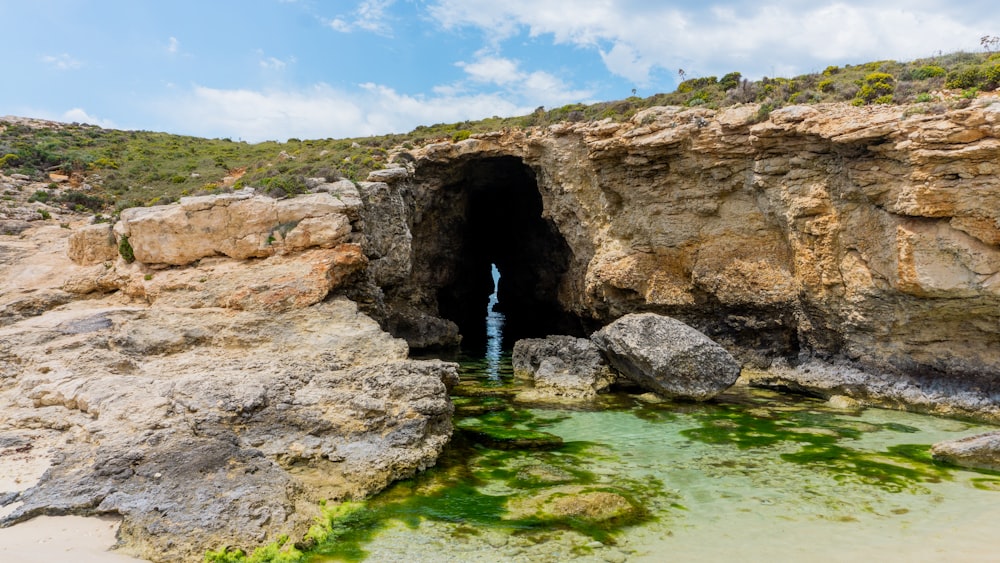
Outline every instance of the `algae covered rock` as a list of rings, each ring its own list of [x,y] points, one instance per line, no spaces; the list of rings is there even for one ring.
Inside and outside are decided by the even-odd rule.
[[[959,466],[1000,471],[1000,430],[959,439],[942,442],[933,445],[931,452],[934,459]]]
[[[642,511],[623,495],[616,492],[587,490],[579,486],[567,486],[548,489],[537,495],[509,500],[507,506],[509,513],[508,518],[517,519],[534,517],[543,520],[560,520],[571,518],[593,523],[605,523],[627,521],[640,517]]]
[[[591,338],[606,355],[611,366],[633,382],[662,396],[706,401],[733,385],[739,376],[740,366],[726,350],[697,330],[675,319],[651,313],[625,315],[594,334]]]

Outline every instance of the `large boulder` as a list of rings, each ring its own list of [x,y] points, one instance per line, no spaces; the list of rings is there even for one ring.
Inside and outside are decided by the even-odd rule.
[[[651,313],[625,315],[592,335],[592,340],[604,352],[613,368],[638,385],[665,397],[699,400],[708,400],[734,384],[740,374],[740,366],[726,350],[697,330],[675,319]]]
[[[512,364],[516,376],[532,380],[536,391],[561,397],[574,398],[589,398],[607,389],[614,382],[614,377],[600,351],[593,342],[587,339],[561,335],[557,335],[539,339],[524,339],[516,342],[512,354]]]
[[[119,239],[126,236],[136,261],[147,264],[186,265],[206,257],[223,255],[236,259],[262,258],[285,252],[297,252],[313,247],[332,248],[346,241],[351,232],[351,217],[356,215],[361,204],[357,197],[342,199],[328,193],[318,193],[285,200],[276,200],[247,191],[230,194],[182,198],[178,204],[145,208],[124,209],[114,231]]]
[[[933,445],[931,452],[934,459],[959,466],[1000,471],[1000,430],[983,434],[938,443]]]

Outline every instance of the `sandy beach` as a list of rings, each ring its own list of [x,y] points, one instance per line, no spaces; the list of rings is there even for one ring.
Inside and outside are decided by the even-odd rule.
[[[108,550],[116,543],[115,535],[122,519],[114,517],[89,517],[71,516],[51,517],[43,516],[6,528],[0,528],[0,561],[15,563],[51,563],[57,561],[72,561],[76,563],[117,563],[145,561]]]

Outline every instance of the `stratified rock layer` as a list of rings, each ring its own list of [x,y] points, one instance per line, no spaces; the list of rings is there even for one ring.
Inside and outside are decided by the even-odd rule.
[[[1000,368],[1000,99],[991,96],[951,110],[930,105],[857,107],[841,104],[784,107],[761,120],[758,105],[720,109],[648,108],[626,122],[567,123],[529,130],[511,129],[411,150],[404,160],[411,176],[389,182],[412,197],[411,223],[419,227],[420,246],[414,244],[410,280],[385,288],[389,303],[402,302],[431,316],[438,315],[436,296],[451,289],[467,267],[454,233],[462,231],[463,185],[479,181],[474,171],[486,165],[503,171],[513,163],[528,166],[542,201],[542,215],[566,245],[562,262],[541,251],[539,261],[558,276],[551,299],[594,329],[630,312],[648,311],[677,317],[712,337],[750,366],[765,367],[778,357],[793,363],[810,358],[839,360],[861,369],[889,376],[910,376],[996,390]]]
[[[120,514],[125,518],[119,534],[123,551],[156,561],[201,561],[207,549],[229,545],[252,548],[286,534],[300,538],[317,514],[320,500],[364,497],[433,464],[452,433],[449,386],[458,382],[454,363],[408,360],[406,343],[390,336],[339,292],[363,280],[368,262],[360,244],[348,241],[358,211],[325,193],[286,202],[241,194],[189,199],[177,205],[128,212],[113,232],[108,225],[79,225],[72,231],[51,224],[28,228],[20,236],[0,239],[0,446],[33,452],[35,463],[49,468],[18,479],[4,479],[0,495],[0,526],[44,514]],[[0,473],[19,475],[22,469],[0,458]],[[133,263],[118,254],[125,240],[135,254]],[[260,218],[243,216],[270,209]]]
[[[641,387],[665,397],[699,400],[710,399],[734,384],[740,375],[740,366],[726,350],[690,326],[671,318],[649,313],[625,315],[592,335],[592,339],[605,354],[612,367]]]

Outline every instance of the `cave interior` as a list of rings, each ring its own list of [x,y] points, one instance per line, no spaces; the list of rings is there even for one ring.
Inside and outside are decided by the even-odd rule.
[[[443,278],[437,292],[438,309],[441,316],[456,322],[462,335],[463,347],[473,349],[486,345],[486,319],[489,299],[494,290],[493,264],[500,272],[495,310],[504,314],[503,345],[509,348],[517,339],[559,334],[582,335],[583,329],[579,319],[563,310],[558,298],[560,284],[570,264],[571,250],[552,222],[542,217],[543,206],[534,171],[519,158],[508,156],[473,160],[461,163],[451,183],[443,187],[438,205],[454,207],[438,215],[452,218],[441,230],[451,241],[443,245],[451,251],[437,258],[454,263],[442,270],[451,273]]]

